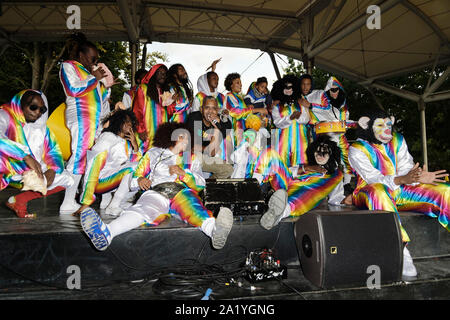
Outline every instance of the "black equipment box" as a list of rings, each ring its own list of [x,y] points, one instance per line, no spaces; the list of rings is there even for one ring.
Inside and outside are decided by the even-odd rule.
[[[203,200],[205,207],[213,212],[216,217],[221,207],[227,207],[232,211],[234,215],[261,215],[265,213],[267,209],[267,206],[261,189],[257,180],[252,178],[253,179],[207,179],[205,188],[203,194]]]
[[[403,248],[398,219],[395,213],[379,211],[377,212],[360,210],[355,212],[326,212],[312,211],[300,216],[295,225],[294,230],[301,266],[305,277],[318,287],[325,288],[339,287],[349,285],[359,285],[364,286],[372,279],[378,274],[380,283],[391,283],[401,280],[403,257]]]

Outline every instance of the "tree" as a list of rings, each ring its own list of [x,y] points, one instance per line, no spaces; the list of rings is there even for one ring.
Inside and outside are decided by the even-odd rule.
[[[351,119],[358,120],[364,110],[377,106],[374,94],[385,110],[396,118],[395,128],[405,136],[410,152],[415,160],[423,164],[422,147],[420,131],[420,118],[417,103],[402,98],[374,88],[372,93],[366,88],[350,80],[336,76],[341,82],[347,94],[347,99]],[[448,101],[440,101],[426,104],[427,145],[428,149],[428,160],[430,170],[445,169],[450,172],[450,145],[448,137],[448,126],[447,122],[450,117],[450,107]],[[420,94],[422,94],[431,74],[434,82],[448,66],[437,66],[432,75],[432,69],[427,69],[411,74],[390,79],[385,81],[392,86]],[[314,89],[324,89],[328,79],[332,74],[315,67],[312,73]],[[289,58],[288,65],[284,70],[286,74],[293,74],[299,76],[305,73],[302,63]],[[450,81],[448,80],[440,87],[442,91],[450,89]],[[354,139],[354,132],[350,129],[347,134],[350,140]]]
[[[50,113],[58,106],[65,101],[65,95],[59,79],[59,73],[61,62],[68,59],[65,42],[50,42],[42,43],[38,42],[26,43],[18,43],[10,41],[7,48],[0,56],[0,62],[2,66],[0,69],[0,103],[9,102],[14,95],[25,88],[31,88],[43,91],[46,95],[49,102]],[[130,55],[127,42],[95,42],[99,52],[99,60],[105,64],[110,70],[116,79],[118,77],[118,83],[112,87],[111,98],[113,104],[122,100],[123,94],[128,89],[131,82],[131,64]],[[146,65],[149,67],[155,63],[168,61],[167,54],[159,52],[151,52],[147,54]]]

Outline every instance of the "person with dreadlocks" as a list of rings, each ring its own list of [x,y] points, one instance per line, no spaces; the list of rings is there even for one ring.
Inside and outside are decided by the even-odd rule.
[[[168,105],[174,101],[168,100],[164,97],[168,94],[165,89],[165,84],[167,77],[167,67],[162,64],[155,64],[144,77],[138,88],[132,103],[132,110],[136,117],[137,121],[137,129],[136,131],[140,140],[140,148],[142,153],[145,153],[151,146],[157,127],[161,124],[169,121],[169,116],[167,108]]]
[[[64,162],[60,148],[53,135],[46,124],[48,117],[48,104],[45,95],[39,91],[28,89],[20,92],[14,96],[10,103],[0,106],[0,140],[1,138],[0,191],[11,183],[25,190],[27,186],[20,183],[33,170],[36,174],[33,185],[42,187],[31,189],[10,197],[6,205],[15,212],[18,217],[23,218],[35,217],[27,211],[27,203],[33,199],[41,198],[63,190],[73,184],[73,180],[70,175],[64,168]]]
[[[117,218],[108,224],[104,223],[98,214],[90,208],[83,211],[80,218],[83,229],[90,239],[97,250],[103,251],[110,245],[114,238],[126,232],[139,227],[143,224],[158,225],[168,217],[174,217],[199,229],[211,238],[213,248],[220,249],[224,246],[233,224],[233,215],[230,209],[222,207],[215,219],[211,211],[205,208],[198,194],[205,186],[205,180],[202,175],[201,162],[194,155],[188,156],[182,155],[190,149],[189,134],[185,124],[170,121],[159,126],[154,137],[153,146],[141,159],[134,173],[131,186],[140,188],[143,193],[136,203],[125,211]]]
[[[95,194],[102,194],[102,200],[100,205],[100,209],[106,209],[105,213],[109,215],[116,216],[120,214],[122,210],[120,206],[123,201],[131,197],[129,183],[131,176],[141,156],[135,134],[136,120],[134,113],[129,110],[121,110],[119,109],[112,112],[103,122],[107,124],[91,149],[87,154],[87,165],[83,185],[83,190],[80,199],[81,207],[72,215],[77,216],[95,201]],[[114,198],[110,193],[114,191]]]
[[[299,100],[302,95],[299,78],[293,75],[287,75],[275,82],[271,93],[273,98],[277,103],[272,110],[273,124],[277,127],[275,139],[272,143],[290,169],[295,172],[302,164],[306,164],[306,151],[308,144],[307,128],[306,125],[310,120],[309,112],[306,107],[300,105]]]
[[[183,65],[179,64],[173,64],[169,69],[167,73],[166,86],[172,95],[171,98],[174,102],[168,106],[168,109],[170,117],[169,122],[178,122],[183,123],[187,120],[187,116],[191,111],[191,109],[194,98],[192,85],[190,81],[187,73]]]

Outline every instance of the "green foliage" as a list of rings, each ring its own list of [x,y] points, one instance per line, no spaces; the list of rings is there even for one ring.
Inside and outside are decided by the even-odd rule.
[[[19,43],[14,46],[10,46],[0,57],[0,62],[2,66],[0,69],[0,103],[2,104],[10,101],[13,96],[20,91],[27,88],[31,88],[32,80],[32,69],[31,62],[33,50],[33,43]],[[122,100],[123,93],[128,90],[131,84],[131,63],[129,50],[127,42],[95,42],[99,52],[99,61],[104,63],[110,70],[118,83],[112,87],[111,97],[112,107],[117,102]],[[66,52],[55,64],[49,74],[47,87],[44,91],[49,102],[50,113],[58,106],[65,101],[65,94],[59,79],[59,73],[61,62],[68,59]],[[42,75],[47,57],[54,58],[61,50],[65,42],[51,42],[49,43],[38,43],[39,48],[41,77],[41,86],[42,84]],[[167,62],[168,58],[167,54],[159,52],[147,52],[146,66],[149,68],[156,63]],[[140,59],[138,60],[138,69],[141,65]]]
[[[450,117],[450,106],[448,100],[426,104],[427,145],[429,168],[431,170],[445,169],[450,172],[450,148],[448,124]],[[396,118],[395,128],[403,134],[408,144],[409,149],[416,162],[423,163],[420,123],[420,115],[417,103],[373,88],[373,92],[385,109]],[[367,89],[350,80],[336,76],[341,82],[348,96],[347,100],[351,119],[357,121],[364,110],[377,106],[375,99]],[[422,95],[428,82],[432,69],[426,69],[419,72],[386,80],[387,84]],[[312,72],[314,89],[324,89],[328,79],[332,74],[315,67]],[[301,63],[289,58],[288,65],[284,70],[286,74],[294,74],[298,76],[306,72]],[[440,76],[447,66],[437,66],[432,78],[432,83]],[[450,89],[450,82],[448,79],[438,90],[443,91]],[[348,136],[350,140],[354,139],[354,133],[349,129]]]

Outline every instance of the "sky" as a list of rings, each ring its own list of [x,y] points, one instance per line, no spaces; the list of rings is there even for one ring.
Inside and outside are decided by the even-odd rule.
[[[259,77],[264,76],[268,79],[269,90],[277,78],[269,55],[265,52],[255,63],[255,61],[263,52],[257,49],[251,49],[211,46],[154,42],[147,45],[147,52],[158,51],[167,54],[169,61],[165,63],[169,68],[171,64],[180,63],[184,66],[187,72],[196,94],[197,90],[197,80],[206,70],[214,60],[222,58],[216,67],[216,72],[219,76],[218,92],[227,93],[224,85],[224,81],[227,74],[234,72],[241,74],[242,88],[242,92],[246,94],[249,85]],[[276,61],[281,74],[283,74],[283,70],[287,65],[288,60],[286,56],[275,56]]]

